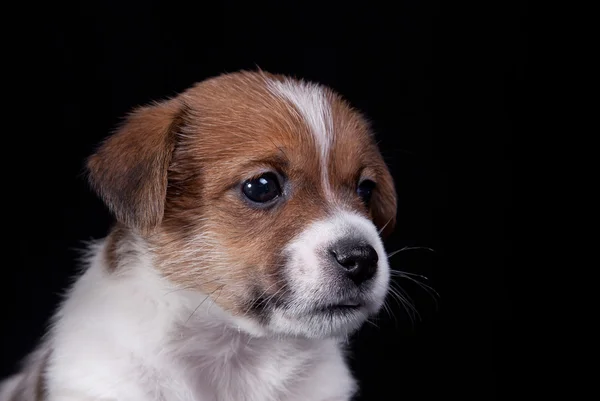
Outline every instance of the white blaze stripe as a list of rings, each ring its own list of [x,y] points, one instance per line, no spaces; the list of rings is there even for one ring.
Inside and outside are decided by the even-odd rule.
[[[320,157],[322,180],[323,186],[327,197],[331,199],[331,190],[328,177],[328,158],[332,144],[333,124],[331,109],[330,104],[322,87],[313,83],[303,82],[297,82],[287,79],[284,81],[276,81],[272,80],[268,81],[269,89],[277,96],[282,97],[289,101],[294,105],[301,116],[309,125],[311,132],[320,151]]]

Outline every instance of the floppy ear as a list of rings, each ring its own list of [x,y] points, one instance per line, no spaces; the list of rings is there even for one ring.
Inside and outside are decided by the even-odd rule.
[[[396,223],[397,203],[397,196],[393,179],[387,167],[382,165],[377,175],[377,185],[372,198],[372,215],[375,226],[381,231],[381,236],[384,238],[390,235],[394,228]]]
[[[108,137],[95,153],[88,159],[87,166],[91,186],[113,213],[118,221],[143,234],[149,234],[161,221],[163,217],[167,186],[167,172],[175,145],[175,134],[181,119],[181,105],[177,98],[134,110],[127,118],[124,123],[112,136]]]

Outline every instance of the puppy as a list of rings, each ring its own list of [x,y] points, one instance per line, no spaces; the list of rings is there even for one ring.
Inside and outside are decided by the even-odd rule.
[[[101,145],[87,163],[91,185],[116,218],[116,224],[107,237],[90,247],[85,270],[74,283],[53,319],[49,333],[24,363],[21,372],[3,382],[0,401],[85,401],[89,400],[148,401],[349,401],[358,389],[343,357],[347,336],[381,308],[388,289],[389,268],[382,240],[395,227],[396,197],[393,181],[364,118],[330,88],[260,71],[226,74],[203,81],[174,98],[135,110],[118,130]]]

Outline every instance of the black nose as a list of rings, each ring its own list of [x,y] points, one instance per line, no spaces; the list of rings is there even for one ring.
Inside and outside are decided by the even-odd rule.
[[[378,257],[377,253],[373,247],[363,242],[359,242],[352,240],[345,240],[336,244],[330,248],[330,252],[336,261],[338,265],[344,269],[348,277],[352,279],[357,284],[367,281],[375,275],[377,268]]]

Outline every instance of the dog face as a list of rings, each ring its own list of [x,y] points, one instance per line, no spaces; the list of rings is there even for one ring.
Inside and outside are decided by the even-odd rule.
[[[143,237],[159,271],[173,283],[205,294],[243,326],[259,332],[317,337],[346,334],[360,326],[368,316],[378,311],[387,292],[389,269],[380,234],[386,236],[395,225],[396,197],[393,182],[365,120],[334,92],[324,87],[262,72],[243,72],[224,75],[201,82],[175,98],[139,109],[130,115],[121,128],[104,142],[88,163],[92,185],[113,212],[121,225]]]

